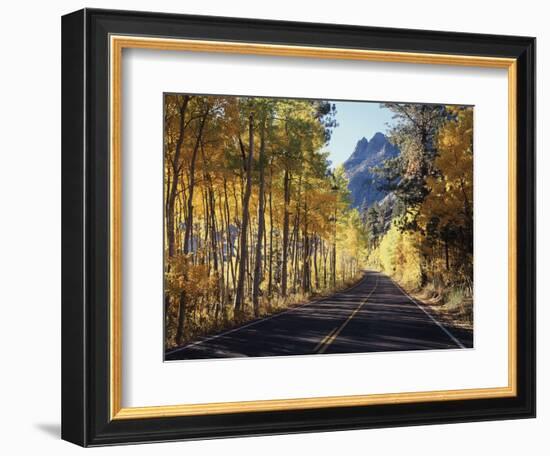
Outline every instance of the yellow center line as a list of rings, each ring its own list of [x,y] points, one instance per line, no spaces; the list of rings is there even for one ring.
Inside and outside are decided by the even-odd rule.
[[[338,328],[339,327],[335,327],[322,339],[314,349],[313,351],[316,352],[327,342],[330,337]]]
[[[379,276],[377,276],[376,282],[374,287],[369,294],[338,328],[333,329],[317,346],[314,350],[317,354],[321,354],[325,352],[329,346],[333,343],[341,332],[366,303],[370,297],[376,289],[378,284]]]

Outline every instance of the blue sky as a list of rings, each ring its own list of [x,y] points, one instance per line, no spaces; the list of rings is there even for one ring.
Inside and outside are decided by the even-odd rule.
[[[387,109],[381,107],[380,103],[374,102],[358,102],[330,101],[336,105],[337,112],[336,116],[339,126],[334,129],[331,139],[326,148],[330,153],[330,159],[334,167],[343,163],[352,153],[356,144],[363,136],[369,139],[378,131],[386,133],[388,129],[387,124],[392,122],[392,113]]]

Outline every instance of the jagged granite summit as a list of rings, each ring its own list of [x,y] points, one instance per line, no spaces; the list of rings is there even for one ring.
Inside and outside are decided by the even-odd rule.
[[[380,201],[387,195],[387,193],[378,189],[381,183],[379,178],[371,169],[378,167],[387,159],[396,157],[399,153],[399,149],[389,142],[388,138],[381,132],[377,132],[369,141],[364,137],[357,142],[354,152],[351,155],[343,164],[349,183],[348,187],[350,191],[353,207],[366,210],[367,208]]]

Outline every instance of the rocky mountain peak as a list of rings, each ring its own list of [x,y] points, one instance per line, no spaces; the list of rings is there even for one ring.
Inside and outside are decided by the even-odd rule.
[[[348,159],[344,163],[344,168],[349,181],[348,187],[351,193],[352,203],[354,207],[365,209],[384,198],[387,194],[386,192],[379,190],[381,183],[379,177],[373,172],[373,168],[380,166],[387,159],[393,158],[399,154],[398,148],[389,142],[388,138],[382,132],[376,132],[369,141],[364,137],[358,141],[354,150]]]
[[[363,136],[357,143],[353,152],[348,159],[344,163],[344,167],[346,170],[350,168],[363,161],[366,157],[368,152],[367,152],[369,141]]]

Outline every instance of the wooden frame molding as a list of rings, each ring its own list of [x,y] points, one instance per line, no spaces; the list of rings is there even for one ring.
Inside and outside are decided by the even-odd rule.
[[[282,45],[219,41],[158,38],[138,36],[111,35],[109,44],[110,74],[110,291],[110,415],[112,420],[119,420],[253,412],[308,409],[387,404],[401,404],[428,401],[439,401],[515,397],[517,393],[517,253],[517,114],[517,59],[513,58],[350,49],[325,47]],[[504,387],[436,391],[273,400],[124,408],[121,401],[122,393],[121,331],[122,325],[122,284],[121,256],[122,210],[121,205],[122,153],[121,135],[122,115],[122,50],[131,48],[170,51],[186,51],[295,57],[302,58],[335,59],[496,68],[508,69],[508,166],[509,170],[508,223],[508,385]]]

